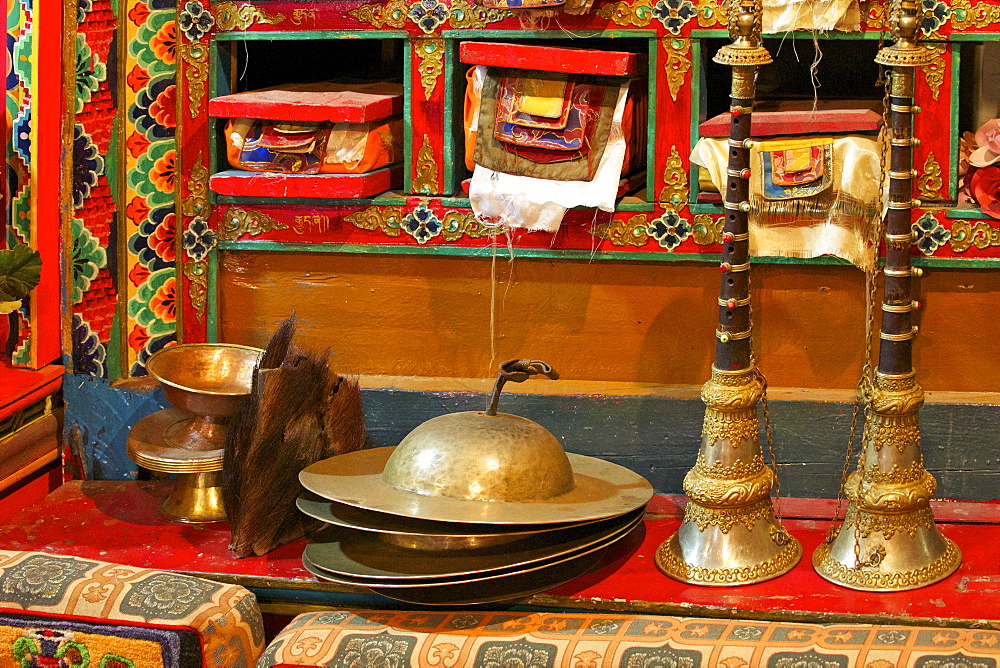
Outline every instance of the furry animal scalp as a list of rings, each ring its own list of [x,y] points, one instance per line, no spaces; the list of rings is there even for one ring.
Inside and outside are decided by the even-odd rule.
[[[230,548],[239,556],[261,555],[318,527],[320,523],[301,514],[295,506],[295,500],[302,493],[297,474],[307,466],[322,459],[361,448],[366,438],[359,386],[356,380],[339,376],[330,369],[328,351],[318,353],[298,348],[293,343],[296,327],[294,314],[284,321],[272,337],[255,373],[250,398],[231,425],[224,458],[224,501],[232,535]]]

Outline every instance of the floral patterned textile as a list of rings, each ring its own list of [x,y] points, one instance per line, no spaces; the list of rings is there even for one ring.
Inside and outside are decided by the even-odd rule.
[[[20,662],[30,655],[51,658],[72,652],[83,655],[102,647],[100,656],[91,655],[91,665],[106,665],[101,656],[113,656],[116,666],[154,666],[148,661],[135,662],[125,651],[138,651],[139,639],[149,640],[143,651],[163,658],[163,666],[235,666],[252,666],[264,646],[263,624],[253,594],[242,587],[216,583],[194,577],[39,552],[0,551],[0,638],[14,637],[13,644],[0,644],[0,666],[20,651]],[[175,649],[184,644],[183,635],[193,633],[201,644],[197,658]],[[113,623],[119,632],[79,627],[97,622]],[[120,642],[107,639],[132,626],[143,630],[124,635]],[[176,634],[165,639],[149,632],[151,628],[172,630]],[[92,640],[83,643],[84,635]]]
[[[449,668],[506,666],[586,668],[664,666],[743,668],[817,666],[824,668],[890,668],[909,666],[970,666],[996,668],[1000,650],[1000,632],[985,630],[845,624],[816,624],[584,613],[447,612],[331,611],[297,616],[270,644],[257,664],[259,668],[287,666],[400,666]]]

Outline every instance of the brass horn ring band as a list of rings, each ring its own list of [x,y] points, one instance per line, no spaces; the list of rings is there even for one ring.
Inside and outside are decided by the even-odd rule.
[[[914,113],[914,106],[904,105],[890,104],[890,111],[896,112],[907,113]]]
[[[886,234],[885,237],[886,241],[890,243],[912,243],[913,239],[913,235],[912,232],[907,234]]]
[[[898,202],[892,201],[888,202],[888,208],[891,210],[902,210],[911,209],[913,206],[913,199],[902,202]]]
[[[748,271],[750,267],[750,261],[740,264],[731,264],[728,269],[726,273],[730,273]]]
[[[720,297],[718,300],[718,305],[729,308],[729,301],[734,302],[736,308],[748,305],[751,301],[751,298],[749,297],[741,299],[735,299],[727,300]]]
[[[885,275],[891,277],[908,277],[912,276],[912,272],[910,268],[900,269],[893,269],[887,268],[883,270]]]
[[[890,178],[900,180],[911,179],[916,176],[916,170],[902,171],[891,171],[891,169],[888,173]]]
[[[906,333],[893,334],[882,332],[880,332],[880,338],[884,340],[898,342],[912,340],[914,337],[916,332],[915,328]]]
[[[728,331],[716,330],[716,335],[719,340],[725,342],[729,341],[746,339],[751,336],[752,330],[748,330],[738,332],[730,332]]]
[[[892,146],[898,146],[905,147],[914,145],[914,138],[894,138],[889,141]]]
[[[882,309],[884,312],[895,313],[905,313],[912,312],[913,308],[913,301],[907,304],[890,304],[882,303]]]
[[[738,242],[747,241],[749,238],[749,232],[744,232],[746,233],[734,234],[733,233],[732,238],[730,241],[734,242]]]
[[[744,170],[738,170],[728,169],[727,167],[727,175],[732,177],[743,178],[742,171]]]
[[[748,148],[744,145],[743,140],[739,140],[729,139],[728,142],[729,146],[733,148]]]
[[[744,115],[752,113],[753,108],[748,106],[732,106],[730,110],[732,112],[739,110],[740,115]]]

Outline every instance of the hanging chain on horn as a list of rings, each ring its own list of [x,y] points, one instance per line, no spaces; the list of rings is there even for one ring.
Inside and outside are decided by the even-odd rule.
[[[913,199],[913,146],[920,142],[913,136],[914,92],[914,68],[931,62],[934,54],[916,43],[919,24],[914,0],[901,0],[894,45],[880,50],[875,62],[892,68],[889,96],[889,198],[885,222],[886,261],[878,367],[866,392],[866,419],[857,468],[843,486],[849,502],[842,526],[831,533],[831,538],[819,546],[813,556],[813,566],[823,578],[847,588],[871,591],[900,591],[918,588],[944,579],[958,568],[962,556],[956,545],[937,530],[929,503],[936,489],[936,481],[924,467],[920,444],[919,410],[924,400],[912,366],[912,340],[917,330],[912,324],[913,303],[911,292],[912,209],[920,203]]]
[[[765,464],[759,437],[758,405],[764,392],[763,378],[756,368],[752,355],[749,277],[749,198],[751,113],[755,94],[755,79],[758,68],[773,61],[760,42],[760,0],[742,0],[729,12],[733,43],[722,48],[713,60],[732,67],[731,117],[723,241],[716,350],[711,379],[703,386],[701,394],[705,409],[701,446],[695,466],[686,475],[683,485],[689,499],[680,528],[655,553],[656,566],[668,576],[687,583],[711,586],[751,584],[775,578],[793,568],[801,557],[801,545],[784,530],[776,518],[771,496],[776,473]]]

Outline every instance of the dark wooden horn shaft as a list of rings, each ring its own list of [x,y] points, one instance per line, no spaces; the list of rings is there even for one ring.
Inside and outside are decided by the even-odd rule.
[[[913,204],[912,187],[913,139],[912,124],[914,67],[893,67],[890,97],[891,148],[890,153],[889,209],[886,215],[885,238],[886,243],[885,276],[878,370],[885,374],[905,374],[912,371],[912,308],[911,279],[912,275],[911,256],[912,233],[911,218]]]
[[[754,99],[754,78],[757,66],[734,66],[731,105],[733,112],[731,117],[727,184],[724,196],[725,208],[724,237],[722,254],[719,316],[715,360],[715,367],[721,370],[737,370],[749,367],[751,362],[749,267],[748,212],[739,207],[749,201],[749,180],[745,175],[749,165],[750,150],[744,146],[744,141],[751,137],[751,110]]]

